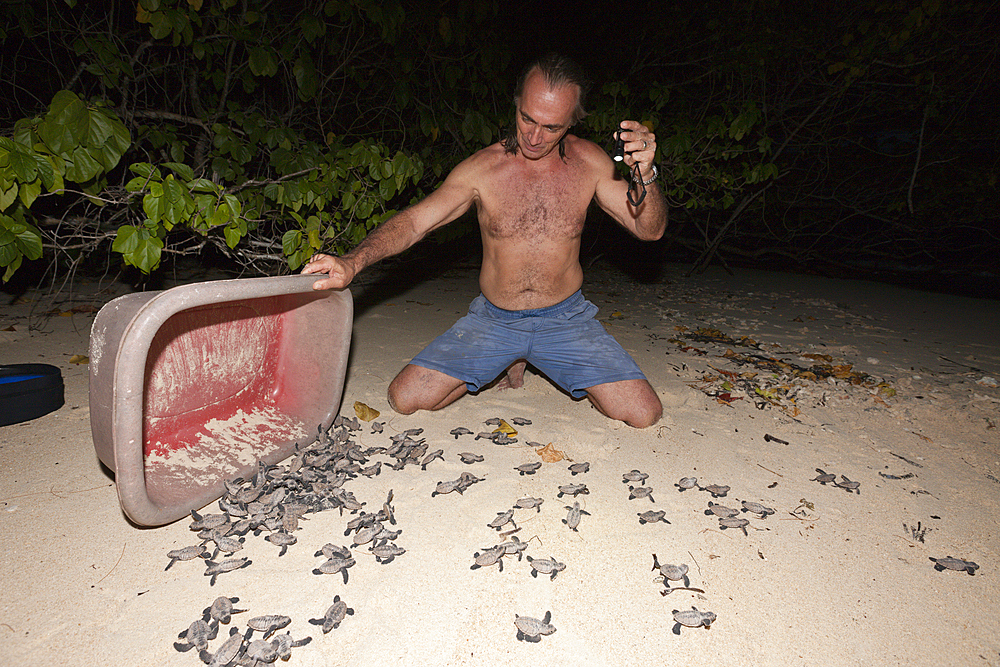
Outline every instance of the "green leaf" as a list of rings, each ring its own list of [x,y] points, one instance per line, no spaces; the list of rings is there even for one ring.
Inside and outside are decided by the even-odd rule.
[[[301,100],[307,101],[313,98],[317,90],[318,83],[316,71],[312,61],[307,54],[304,54],[296,60],[293,71],[298,89],[298,93]]]
[[[184,181],[192,181],[195,177],[193,170],[190,166],[182,163],[172,162],[166,162],[161,165],[171,170]]]
[[[139,240],[137,236],[138,228],[132,225],[126,225],[119,228],[118,232],[112,246],[112,250],[124,254],[133,252],[138,246]]]
[[[23,231],[15,231],[17,245],[22,254],[30,260],[34,260],[39,259],[42,255],[43,249],[41,236],[37,229],[30,225],[24,225]]]
[[[90,180],[103,171],[103,167],[91,154],[87,149],[78,146],[72,151],[71,158],[71,163],[67,164],[66,178],[77,183],[83,183]]]
[[[152,181],[149,185],[149,192],[143,197],[143,209],[147,217],[152,220],[157,221],[162,219],[167,205],[163,196],[163,187],[162,183]]]
[[[83,142],[87,136],[88,132],[90,116],[85,104],[73,93],[62,89],[55,95],[47,113],[38,127],[39,138],[56,154],[68,153]]]
[[[38,171],[38,164],[32,156],[19,150],[9,152],[8,163],[17,178],[24,182],[34,181]]]
[[[147,228],[130,225],[120,227],[112,246],[112,250],[121,253],[126,263],[135,266],[147,274],[158,266],[164,241],[151,233]]]
[[[31,182],[23,184],[20,189],[19,195],[21,200],[25,207],[30,208],[35,199],[38,197],[41,192],[41,184],[40,180],[35,180]]]
[[[19,186],[17,182],[13,182],[6,190],[0,188],[0,211],[5,210],[15,202],[18,196]]]
[[[271,50],[258,46],[251,49],[249,57],[249,61],[251,72],[256,76],[273,76],[277,71],[277,63]]]
[[[7,268],[2,279],[5,284],[11,278],[13,274],[20,266],[22,262],[22,255],[18,254],[9,262],[4,262],[2,256],[0,256],[0,266],[6,265]]]
[[[97,111],[88,111],[88,133],[85,139],[86,143],[92,147],[100,147],[105,145],[114,135],[114,130],[112,124],[112,120],[101,113]]]
[[[140,269],[143,273],[148,274],[157,268],[160,262],[161,254],[163,246],[163,241],[157,237],[148,237],[140,241],[139,246],[130,256],[126,256],[126,260],[133,265]]]
[[[282,246],[283,252],[286,256],[290,256],[298,249],[301,244],[303,231],[296,229],[286,231],[282,237]]]
[[[143,162],[129,164],[129,169],[134,173],[145,178],[149,178],[156,170],[152,164]],[[156,179],[159,180],[159,175],[157,171]]]
[[[42,183],[49,191],[53,190],[57,183],[55,171],[52,164],[47,156],[35,154],[31,156],[35,163],[37,171],[41,179]],[[61,177],[58,182],[61,186]]]
[[[233,248],[238,244],[242,237],[241,231],[237,225],[229,224],[224,229],[224,234],[228,247]]]

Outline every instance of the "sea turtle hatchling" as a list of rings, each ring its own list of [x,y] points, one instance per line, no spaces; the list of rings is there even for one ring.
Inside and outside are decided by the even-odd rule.
[[[441,495],[450,493],[453,491],[458,491],[461,495],[463,492],[465,487],[461,478],[455,480],[438,482],[435,491],[432,492],[431,496]]]
[[[471,464],[485,461],[484,460],[484,456],[478,454],[466,452],[463,452],[458,455],[462,463],[467,464]]]
[[[224,624],[229,624],[232,614],[246,612],[246,609],[235,609],[233,605],[239,601],[239,597],[232,597],[220,596],[213,601],[212,605],[203,611],[203,620],[207,621],[212,619]]]
[[[487,524],[487,526],[496,530],[499,532],[507,523],[511,523],[516,530],[517,527],[513,520],[514,508],[512,508],[503,512],[498,512],[497,517]]]
[[[220,514],[209,514],[202,516],[192,509],[190,512],[193,520],[189,527],[191,531],[209,530],[220,527],[231,522],[230,516],[224,513]]]
[[[470,435],[474,432],[467,428],[463,427],[458,427],[450,431],[450,434],[455,437],[456,441],[460,436],[466,435]]]
[[[934,569],[940,572],[945,570],[966,571],[970,576],[974,576],[975,572],[980,566],[974,562],[949,556],[945,558],[928,558],[935,563]]]
[[[494,548],[503,548],[503,556],[513,555],[517,555],[518,561],[522,560],[523,552],[528,548],[528,542],[521,542],[515,534],[511,541],[505,542],[498,545]]]
[[[557,630],[551,623],[551,611],[547,611],[542,620],[530,617],[515,615],[515,619],[514,623],[517,630],[517,640],[535,643],[540,641],[541,636],[553,634]]]
[[[338,546],[331,543],[327,543],[313,555],[317,557],[322,556],[329,558],[336,558],[347,559],[351,558],[351,552],[349,548],[345,546]]]
[[[444,455],[444,449],[439,449],[426,455],[426,456],[420,463],[422,470],[426,470],[426,466],[430,463],[436,459],[444,460],[443,453]]]
[[[748,535],[746,528],[749,523],[748,519],[741,517],[719,517],[719,523],[720,529],[724,530],[728,528],[736,528],[741,529],[744,535]]]
[[[474,562],[470,569],[475,570],[483,567],[487,567],[497,564],[499,567],[499,571],[503,572],[503,566],[502,557],[505,553],[506,549],[503,545],[497,545],[481,552],[474,553]]]
[[[530,509],[534,508],[540,514],[540,506],[545,501],[541,498],[526,497],[520,499],[515,503],[514,507],[520,509]]]
[[[561,521],[574,532],[578,532],[578,526],[581,519],[581,515],[586,515],[590,516],[590,513],[580,508],[579,502],[574,502],[574,506],[564,506],[568,511],[568,516]]]
[[[206,650],[208,646],[208,642],[216,637],[218,630],[218,622],[214,621],[210,624],[203,619],[199,619],[191,623],[190,627],[178,634],[178,638],[184,642],[174,642],[173,647],[180,652],[185,652],[193,648],[197,648],[200,650]]]
[[[550,575],[550,580],[554,580],[558,573],[566,568],[566,565],[557,561],[551,557],[547,559],[537,559],[527,555],[527,559],[532,569],[531,576],[537,578],[539,573]]]
[[[690,627],[696,627],[703,626],[707,629],[710,629],[711,625],[717,618],[716,614],[712,612],[701,612],[696,607],[692,606],[691,610],[678,611],[673,609],[672,613],[675,624],[672,631],[675,635],[680,635],[681,630],[681,626]]]
[[[665,586],[669,587],[668,581],[682,581],[685,587],[690,587],[690,581],[688,576],[689,568],[686,564],[675,565],[673,564],[659,564],[656,554],[653,554],[653,571],[659,570],[660,574],[664,577],[664,582]]]
[[[730,489],[730,487],[726,485],[719,485],[714,484],[710,485],[697,487],[703,491],[707,491],[715,498],[719,498],[726,497]]]
[[[237,628],[231,628],[229,637],[213,655],[206,650],[199,651],[199,658],[210,667],[227,667],[233,664],[237,657],[242,651],[245,640],[244,636],[238,632]]]
[[[291,622],[291,618],[285,615],[273,614],[269,614],[250,618],[247,622],[249,629],[263,633],[263,639],[267,639],[275,632],[288,626]],[[249,639],[252,633],[248,631],[245,638]]]
[[[739,510],[718,504],[709,501],[708,508],[704,512],[706,516],[710,516],[714,515],[718,517],[736,517],[740,512]]]
[[[306,645],[311,642],[312,638],[308,636],[298,640],[293,639],[290,632],[285,632],[284,634],[276,635],[272,638],[271,642],[275,649],[278,658],[284,661],[289,660],[291,653],[291,649]]]
[[[201,558],[208,559],[211,553],[203,544],[186,547],[181,549],[168,551],[167,555],[170,560],[164,570],[169,570],[176,561],[183,561],[192,560],[196,558]]]
[[[845,489],[849,493],[853,492],[860,495],[860,487],[861,483],[857,481],[852,481],[844,475],[840,474],[841,480],[834,482],[835,486]]]
[[[811,480],[809,481],[815,481],[825,485],[829,483],[835,483],[836,479],[836,473],[827,473],[819,468],[814,469],[819,475]]]
[[[629,496],[629,500],[645,497],[648,497],[651,502],[656,502],[652,495],[653,489],[652,487],[643,486],[637,487],[629,486],[630,495]]]
[[[570,484],[568,485],[562,485],[558,487],[558,492],[557,497],[561,497],[564,495],[570,495],[575,497],[580,494],[589,494],[589,490],[585,484]]]
[[[589,472],[590,466],[589,462],[580,462],[569,465],[568,469],[573,476]]]
[[[309,623],[315,625],[321,625],[323,633],[327,634],[332,630],[338,628],[341,623],[345,620],[346,616],[355,614],[353,608],[348,607],[345,602],[341,600],[339,595],[335,595],[333,604],[327,609],[322,618],[316,619],[309,619]]]
[[[741,504],[743,513],[744,512],[755,514],[760,518],[763,519],[770,515],[775,514],[775,510],[753,501],[742,501]]]
[[[537,462],[526,463],[515,467],[514,470],[517,470],[521,476],[535,474],[542,466],[542,461],[535,461]]]
[[[312,571],[315,575],[341,573],[345,584],[349,581],[348,569],[357,563],[353,557],[344,558],[336,557],[328,557],[330,558]]]
[[[674,485],[678,488],[679,492],[683,492],[697,487],[697,477],[683,477]]]
[[[253,665],[273,664],[277,659],[277,651],[275,645],[270,642],[263,639],[257,639],[250,642],[245,651],[245,658],[250,659],[248,664]]]
[[[641,472],[636,469],[635,469],[623,474],[623,483],[638,483],[644,485],[645,481],[648,477],[648,474]]]
[[[665,511],[662,510],[658,511],[649,510],[636,514],[639,518],[639,522],[642,526],[648,523],[662,522],[668,524],[672,523],[670,521],[665,519]]]
[[[381,564],[388,564],[392,562],[396,556],[406,553],[406,550],[387,540],[382,540],[368,549],[375,557],[377,562]]]
[[[289,546],[297,543],[297,538],[292,534],[282,531],[280,531],[271,533],[265,537],[265,540],[281,548],[278,554],[279,557],[286,554]]]
[[[514,417],[511,421],[513,424],[518,426],[531,425],[532,421],[529,419],[521,417]]]
[[[210,560],[206,561],[206,569],[204,574],[211,577],[210,585],[213,586],[219,574],[229,572],[249,566],[252,562],[248,557],[226,559],[219,562],[215,562]]]

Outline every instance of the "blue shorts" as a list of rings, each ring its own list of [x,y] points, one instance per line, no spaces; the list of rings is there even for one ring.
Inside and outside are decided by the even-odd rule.
[[[604,383],[646,378],[632,358],[594,317],[599,310],[578,291],[562,302],[545,308],[515,311],[498,308],[481,295],[470,304],[469,314],[459,319],[453,327],[433,341],[410,362],[415,365],[439,371],[465,382],[470,392],[475,392],[498,377],[514,361],[524,359],[575,398],[585,397],[588,388]]]

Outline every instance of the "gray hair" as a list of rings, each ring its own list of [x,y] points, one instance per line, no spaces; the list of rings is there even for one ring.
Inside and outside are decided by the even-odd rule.
[[[526,79],[531,72],[537,69],[543,76],[550,89],[566,85],[577,85],[579,93],[571,121],[574,125],[580,121],[588,115],[584,107],[586,96],[592,85],[582,68],[576,62],[565,56],[554,52],[550,52],[531,63],[523,70],[516,85],[514,98],[516,103],[522,95]]]

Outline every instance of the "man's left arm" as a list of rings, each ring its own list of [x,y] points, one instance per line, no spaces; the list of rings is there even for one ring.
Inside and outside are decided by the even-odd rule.
[[[640,176],[645,185],[631,182],[627,179],[616,178],[616,170],[610,158],[601,150],[596,158],[602,163],[598,167],[599,176],[596,188],[595,197],[599,205],[620,224],[641,240],[656,240],[662,237],[668,221],[668,206],[659,185],[653,164],[656,148],[655,135],[639,122],[627,120],[619,124],[622,129],[620,136],[625,143],[624,163],[627,165],[630,179],[637,164]],[[647,193],[637,207],[628,200],[628,187],[634,187],[633,192],[641,192],[644,186]]]

